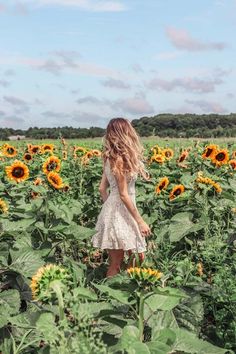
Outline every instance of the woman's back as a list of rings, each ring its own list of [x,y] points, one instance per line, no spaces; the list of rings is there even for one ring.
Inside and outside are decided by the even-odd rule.
[[[114,175],[111,170],[110,162],[109,159],[106,159],[105,165],[104,167],[106,176],[108,180],[110,187],[110,193],[115,194],[119,193],[118,187],[115,176]],[[127,182],[128,192],[130,195],[135,195],[135,182],[137,179],[137,175],[136,173],[133,177],[127,178]]]

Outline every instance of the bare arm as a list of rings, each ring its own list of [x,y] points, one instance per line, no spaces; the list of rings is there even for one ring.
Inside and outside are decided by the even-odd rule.
[[[107,190],[109,186],[109,183],[105,174],[104,170],[103,168],[103,172],[101,181],[99,187],[99,191],[103,201],[104,203],[108,197],[109,194],[108,194]]]
[[[127,183],[126,176],[121,174],[116,174],[115,176],[117,183],[119,191],[120,197],[123,202],[130,213],[136,221],[137,222],[141,232],[145,235],[149,235],[151,232],[149,227],[144,221],[139,212],[137,208],[134,204],[128,193],[128,188]]]

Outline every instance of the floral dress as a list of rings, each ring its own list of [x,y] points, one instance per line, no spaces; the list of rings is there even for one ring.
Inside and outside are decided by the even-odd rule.
[[[91,239],[94,247],[102,249],[121,249],[125,251],[131,251],[140,253],[146,251],[146,242],[145,237],[142,236],[137,223],[120,198],[118,187],[115,177],[111,171],[109,159],[107,159],[105,163],[104,170],[110,186],[110,192],[108,197],[102,206],[95,228],[96,232]],[[127,180],[128,192],[135,206],[136,206],[135,193],[135,182],[137,178],[137,173],[135,175]]]

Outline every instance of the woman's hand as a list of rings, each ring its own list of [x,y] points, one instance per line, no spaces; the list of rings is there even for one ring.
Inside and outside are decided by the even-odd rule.
[[[142,236],[147,237],[151,235],[151,230],[150,228],[144,220],[143,220],[138,223],[139,229],[142,235]]]

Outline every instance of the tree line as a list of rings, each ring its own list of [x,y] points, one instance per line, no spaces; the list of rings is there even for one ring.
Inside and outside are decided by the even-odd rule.
[[[196,115],[198,114],[161,114],[150,117],[144,117],[132,120],[132,124],[140,136],[178,137],[200,137],[204,138],[221,137],[232,137],[236,136],[236,114],[232,113],[228,115],[210,114]],[[0,140],[8,140],[10,136],[17,135],[23,135],[27,138],[34,139],[56,139],[61,136],[66,139],[103,137],[106,129],[99,127],[81,128],[77,128],[65,126],[66,127],[45,128],[31,127],[26,130],[7,128],[0,128]]]

